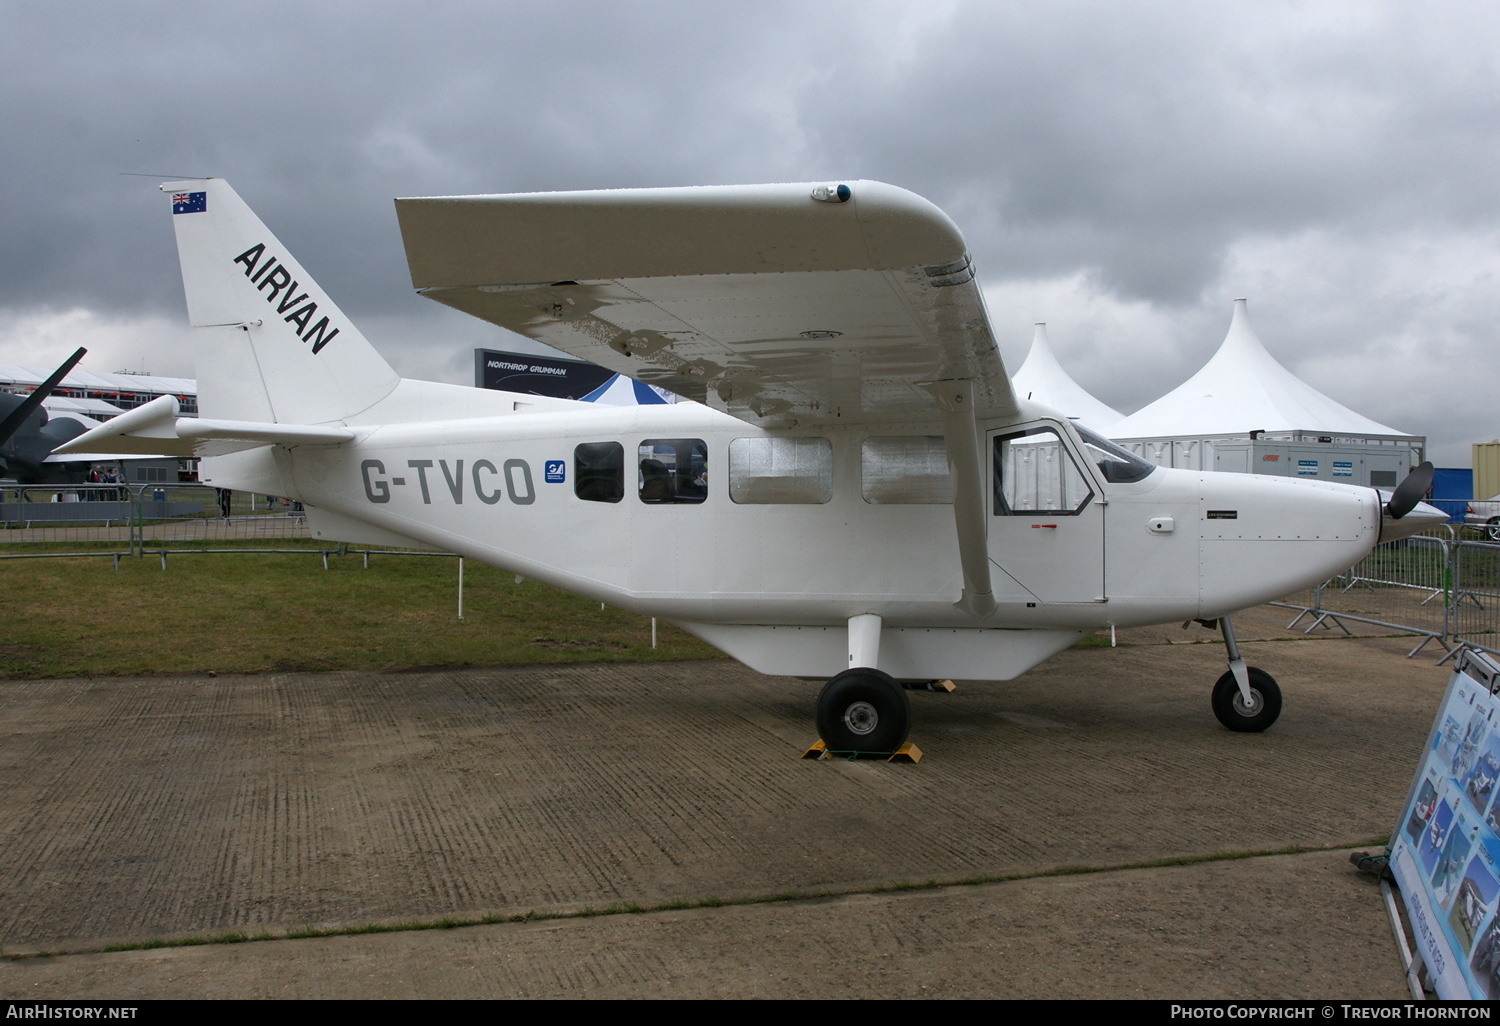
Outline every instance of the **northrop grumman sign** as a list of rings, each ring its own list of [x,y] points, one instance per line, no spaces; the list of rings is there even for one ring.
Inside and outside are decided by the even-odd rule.
[[[588,362],[518,353],[477,349],[475,353],[476,387],[568,399],[581,399],[613,376],[611,371]]]

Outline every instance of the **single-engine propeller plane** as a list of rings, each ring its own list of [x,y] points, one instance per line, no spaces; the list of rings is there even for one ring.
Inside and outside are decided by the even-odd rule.
[[[400,199],[395,202],[414,286],[427,297],[696,402],[619,409],[400,378],[224,181],[168,183],[191,324],[197,328],[201,418],[181,418],[170,395],[123,414],[64,448],[201,454],[205,482],[299,498],[318,538],[442,548],[624,608],[668,619],[761,672],[829,679],[817,703],[817,726],[829,750],[893,752],[908,736],[910,711],[901,680],[1013,678],[1097,629],[1199,619],[1221,624],[1231,666],[1213,688],[1213,711],[1230,730],[1265,730],[1282,705],[1276,682],[1241,659],[1226,615],[1321,581],[1359,561],[1377,542],[1413,533],[1442,514],[1417,504],[1431,470],[1415,471],[1392,495],[1324,482],[1159,468],[1012,392],[962,235],[944,213],[917,195],[876,181]]]

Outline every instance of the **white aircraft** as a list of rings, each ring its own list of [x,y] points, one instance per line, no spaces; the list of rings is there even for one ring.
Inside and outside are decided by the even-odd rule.
[[[616,409],[400,378],[224,181],[169,183],[190,321],[197,329],[201,418],[180,418],[171,396],[123,414],[63,448],[201,454],[205,482],[300,499],[317,538],[443,548],[626,609],[670,620],[762,673],[830,679],[817,702],[817,728],[831,751],[894,752],[907,738],[911,713],[901,679],[1011,679],[1098,629],[1197,619],[1221,624],[1231,666],[1212,689],[1215,714],[1231,730],[1265,730],[1282,705],[1276,682],[1241,659],[1227,614],[1319,582],[1357,562],[1380,540],[1409,535],[1443,515],[1416,502],[1426,487],[1415,472],[1389,500],[1370,489],[1284,478],[1160,469],[1012,393],[961,234],[939,209],[914,194],[876,182],[632,190],[396,200],[414,286],[428,297],[697,402]]]

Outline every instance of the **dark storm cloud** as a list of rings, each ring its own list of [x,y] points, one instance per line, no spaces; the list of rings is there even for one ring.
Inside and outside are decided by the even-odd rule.
[[[1129,293],[1178,301],[1195,295],[1237,233],[1400,216],[1467,218],[1488,210],[1480,184],[1442,171],[1495,156],[1495,71],[1478,49],[1462,51],[1465,20],[1451,9],[1388,15],[1186,5],[971,5],[903,25],[896,7],[796,5],[705,10],[693,5],[581,3],[527,6],[439,5],[420,16],[374,4],[209,8],[186,15],[178,5],[19,5],[7,8],[4,60],[6,138],[20,141],[8,166],[14,200],[6,205],[4,302],[59,287],[133,303],[164,291],[119,274],[116,239],[152,200],[146,181],[114,180],[124,170],[222,175],[293,225],[288,242],[375,262],[351,279],[399,266],[388,199],[395,194],[676,184],[832,173],[881,176],[933,196],[962,222],[990,274],[1033,274],[1090,264]]]
[[[1126,293],[1170,301],[1194,299],[1238,236],[1334,224],[1362,230],[1411,221],[1466,224],[1476,216],[1494,219],[1488,187],[1478,170],[1497,157],[1497,80],[1480,21],[1458,8],[1399,9],[1188,5],[974,5],[927,29],[920,59],[893,76],[850,74],[867,88],[849,91],[845,116],[827,121],[826,138],[936,197],[967,228],[988,273],[1031,275],[1091,265]]]
[[[714,72],[724,46],[745,40],[732,26],[685,8],[666,20],[629,5],[544,5],[507,12],[488,5],[435,7],[415,20],[370,4],[230,8],[214,4],[185,15],[180,5],[80,6],[8,6],[3,40],[4,134],[16,143],[7,162],[1,301],[92,299],[124,304],[161,302],[167,293],[138,258],[171,252],[153,180],[120,178],[120,171],[224,176],[277,223],[286,241],[320,264],[325,254],[366,302],[380,302],[363,283],[402,269],[390,199],[399,194],[681,183],[704,176],[755,117],[729,104],[736,87]]]

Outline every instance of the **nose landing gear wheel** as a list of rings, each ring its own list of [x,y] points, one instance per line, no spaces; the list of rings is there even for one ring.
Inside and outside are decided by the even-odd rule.
[[[842,672],[827,683],[818,697],[816,713],[817,729],[828,750],[834,752],[894,753],[907,739],[910,727],[910,705],[905,690],[890,676],[878,670],[856,668]]]
[[[1232,672],[1225,672],[1214,685],[1211,702],[1216,717],[1228,730],[1240,732],[1261,732],[1271,726],[1279,716],[1282,705],[1280,689],[1273,677],[1258,668],[1251,667],[1247,670],[1252,701],[1247,705]]]

